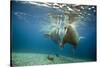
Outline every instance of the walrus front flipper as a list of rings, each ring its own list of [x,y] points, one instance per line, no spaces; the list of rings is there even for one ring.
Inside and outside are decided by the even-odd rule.
[[[70,25],[69,25],[66,33],[63,39],[62,45],[66,44],[64,43],[70,43],[75,49],[79,41],[79,38],[77,33],[74,28]]]

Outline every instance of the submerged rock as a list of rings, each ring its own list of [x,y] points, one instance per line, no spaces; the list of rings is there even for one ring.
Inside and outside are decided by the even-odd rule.
[[[48,60],[53,61],[54,61],[54,57],[49,55],[47,57]]]

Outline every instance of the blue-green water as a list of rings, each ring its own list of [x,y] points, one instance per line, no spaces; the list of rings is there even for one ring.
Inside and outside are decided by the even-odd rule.
[[[12,54],[15,53],[31,53],[35,54],[33,53],[42,54],[48,54],[61,55],[67,57],[80,58],[84,60],[86,59],[90,59],[91,61],[95,61],[96,59],[96,12],[93,12],[94,8],[96,11],[96,7],[94,6],[95,7],[91,10],[89,11],[85,11],[87,12],[91,14],[92,15],[87,16],[86,14],[85,18],[86,17],[83,21],[86,23],[82,25],[80,24],[78,28],[77,29],[78,32],[80,36],[83,36],[84,38],[80,40],[75,50],[74,49],[73,48],[70,44],[66,43],[66,44],[62,50],[58,45],[58,44],[55,43],[50,39],[44,36],[42,32],[41,31],[41,24],[45,22],[45,23],[48,22],[48,13],[55,13],[55,11],[54,9],[43,6],[39,6],[30,4],[24,3],[17,1],[12,1],[11,3],[12,5],[11,10],[12,8],[11,17],[11,40],[12,40],[11,44]],[[73,53],[73,50],[75,51]],[[93,6],[88,6],[91,7]],[[74,53],[74,55],[72,54]],[[59,14],[59,11],[58,12]]]

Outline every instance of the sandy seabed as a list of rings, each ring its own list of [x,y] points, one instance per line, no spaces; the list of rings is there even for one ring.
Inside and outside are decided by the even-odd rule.
[[[76,59],[76,58],[61,56],[62,55],[58,56],[54,55],[49,55],[49,56],[53,57],[53,61],[48,59],[48,55],[49,54],[45,54],[33,53],[12,53],[12,62],[11,62],[14,67],[17,66],[25,66],[38,65],[42,65],[55,64],[59,64],[68,63],[81,62],[85,62],[89,60]]]

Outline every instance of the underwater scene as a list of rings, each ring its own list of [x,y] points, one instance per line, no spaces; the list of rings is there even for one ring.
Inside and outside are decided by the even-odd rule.
[[[96,6],[94,5],[81,5],[73,4],[61,3],[45,2],[27,1],[11,1],[11,24],[10,22],[11,30],[11,66],[26,66],[39,65],[58,64],[63,64],[81,62],[85,62],[96,61]]]

